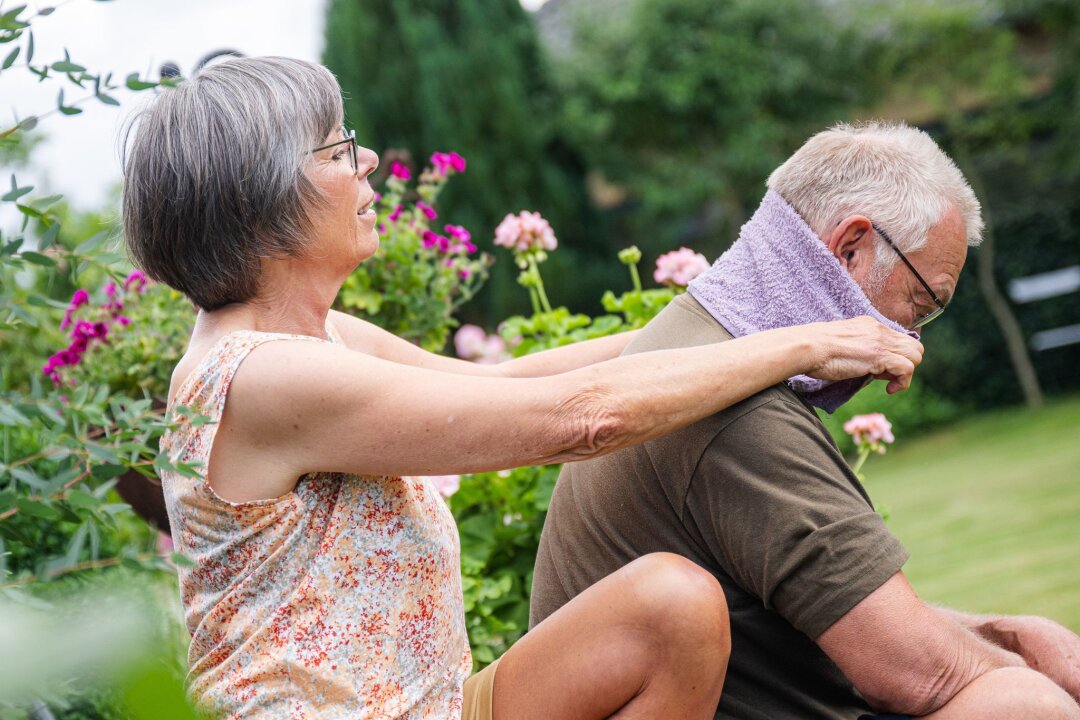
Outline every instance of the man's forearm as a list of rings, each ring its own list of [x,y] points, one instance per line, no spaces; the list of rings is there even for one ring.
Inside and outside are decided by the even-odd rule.
[[[498,367],[501,373],[508,377],[541,377],[559,374],[611,359],[620,355],[627,345],[640,332],[636,330],[586,341],[529,355],[502,363]]]

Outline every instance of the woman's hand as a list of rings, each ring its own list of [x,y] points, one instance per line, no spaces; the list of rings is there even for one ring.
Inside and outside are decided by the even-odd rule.
[[[867,315],[853,319],[824,323],[817,323],[792,329],[805,334],[804,338],[810,341],[815,350],[816,359],[805,374],[818,379],[837,381],[869,375],[888,381],[887,392],[893,393],[909,387],[915,367],[921,363],[924,350],[920,342],[903,333],[897,332]]]

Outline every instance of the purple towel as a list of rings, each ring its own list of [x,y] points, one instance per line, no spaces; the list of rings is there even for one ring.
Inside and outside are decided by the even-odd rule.
[[[690,283],[688,291],[735,338],[766,330],[815,322],[847,319],[867,314],[896,331],[908,333],[906,329],[880,314],[836,258],[796,211],[778,193],[769,190],[751,219],[742,227],[739,239],[707,270]],[[809,403],[832,413],[870,381],[870,376],[832,383],[800,375],[788,379],[789,386]]]

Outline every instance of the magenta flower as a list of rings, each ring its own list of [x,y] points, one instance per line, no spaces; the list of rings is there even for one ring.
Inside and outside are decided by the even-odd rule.
[[[390,171],[392,176],[404,181],[411,179],[411,172],[407,166],[399,162],[394,162],[391,166]]]
[[[399,204],[395,208],[387,217],[388,221],[392,222],[396,222],[400,217],[404,209],[403,205]]]
[[[60,326],[60,330],[65,330],[71,325],[74,313],[78,308],[89,302],[89,295],[86,290],[81,288],[76,290],[71,299]]]
[[[141,292],[145,289],[148,279],[144,273],[138,270],[134,270],[126,279],[124,283],[124,290],[126,291],[130,290],[133,285],[138,292]]]
[[[680,287],[686,287],[695,277],[709,268],[709,263],[705,256],[683,246],[678,250],[661,255],[657,260],[653,278],[657,283]]]
[[[458,225],[447,224],[444,228],[445,232],[450,236],[463,242],[469,242],[471,239],[471,233],[462,226]]]
[[[466,161],[462,156],[455,152],[446,153],[442,152],[434,152],[429,161],[440,175],[448,175],[452,172],[457,173],[461,173],[465,172],[466,166]]]
[[[437,213],[433,207],[423,201],[417,201],[416,206],[429,220],[433,220],[437,218]]]
[[[421,235],[422,239],[422,243],[425,248],[430,248],[437,247],[440,251],[446,253],[449,249],[450,243],[449,239],[430,230],[424,230]]]
[[[539,250],[550,251],[556,249],[558,245],[557,240],[549,223],[538,213],[534,212],[522,211],[518,215],[508,214],[495,230],[495,244],[509,248],[518,253],[534,252]]]

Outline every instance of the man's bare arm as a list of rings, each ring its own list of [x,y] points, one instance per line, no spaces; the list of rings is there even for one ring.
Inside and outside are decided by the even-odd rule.
[[[819,637],[816,641],[875,709],[920,716],[929,714],[941,708],[977,678],[996,669],[1007,667],[1027,667],[1023,658],[985,640],[919,599],[902,573],[898,573],[853,608]]]

